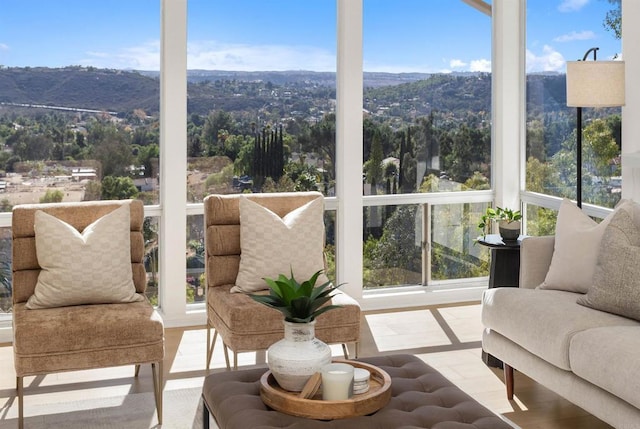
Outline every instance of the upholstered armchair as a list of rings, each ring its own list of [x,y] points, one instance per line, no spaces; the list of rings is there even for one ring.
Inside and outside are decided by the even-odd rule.
[[[52,373],[134,364],[136,377],[141,364],[151,363],[158,420],[162,423],[162,363],[164,355],[164,330],[162,320],[145,297],[146,275],[143,264],[144,248],[142,229],[144,216],[142,203],[136,200],[128,201],[104,201],[73,203],[21,205],[14,207],[12,217],[13,310],[14,354],[19,412],[19,428],[23,427],[24,390],[23,377]],[[72,274],[69,283],[54,285],[54,294],[47,295],[48,281],[57,268],[44,268],[46,258],[67,256],[76,252],[87,253],[83,243],[84,238],[100,251],[100,257],[91,259],[102,259],[104,272],[94,271],[95,278]],[[102,276],[98,282],[105,278],[118,278],[121,273],[129,290],[124,290],[124,295],[111,298],[108,287],[96,287],[95,277]],[[82,257],[92,257],[79,254],[74,263],[64,264],[67,269],[92,268],[90,263],[82,263]],[[75,241],[62,239],[63,234],[77,235]],[[75,291],[66,287],[75,281],[81,286]],[[109,229],[118,224],[118,234]],[[125,270],[117,268],[118,261],[125,266]],[[75,233],[72,228],[85,233],[81,235]],[[102,303],[114,299],[119,303]]]
[[[236,284],[240,267],[242,249],[241,244],[241,229],[240,198],[246,198],[270,210],[281,218],[304,205],[323,196],[318,192],[298,192],[293,193],[236,194],[230,195],[208,195],[204,201],[204,211],[206,234],[206,258],[207,346],[206,367],[209,368],[217,336],[221,335],[227,368],[230,368],[228,349],[233,351],[233,368],[237,370],[237,352],[264,350],[277,341],[283,338],[283,318],[280,312],[257,303],[245,293],[230,291]],[[355,354],[357,358],[360,330],[360,322],[361,312],[358,303],[344,292],[340,292],[332,298],[332,303],[344,306],[325,313],[317,318],[315,330],[316,337],[328,344],[342,344],[345,358],[349,358],[346,344],[355,343]],[[265,250],[278,254],[278,243],[276,239],[272,248]],[[324,238],[324,225],[322,224],[322,238]]]

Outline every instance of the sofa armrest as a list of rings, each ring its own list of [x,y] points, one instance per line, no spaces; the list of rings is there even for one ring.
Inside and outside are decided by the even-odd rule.
[[[522,240],[520,251],[520,275],[519,286],[522,288],[534,288],[540,285],[544,281],[550,265],[553,254],[555,240],[554,236],[541,236],[537,237],[528,237]]]

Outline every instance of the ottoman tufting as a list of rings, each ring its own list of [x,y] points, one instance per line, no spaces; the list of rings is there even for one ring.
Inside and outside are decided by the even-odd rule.
[[[285,414],[268,408],[260,399],[260,378],[265,372],[264,368],[211,374],[205,378],[202,396],[204,405],[203,410],[203,429],[209,429],[209,414],[211,413],[221,429],[263,429],[276,428],[299,429],[380,429],[403,428],[462,429],[511,429],[511,426],[466,394],[435,370],[413,355],[392,355],[357,359],[376,366],[388,372],[392,380],[392,396],[390,402],[383,408],[371,415],[329,421],[313,420]]]

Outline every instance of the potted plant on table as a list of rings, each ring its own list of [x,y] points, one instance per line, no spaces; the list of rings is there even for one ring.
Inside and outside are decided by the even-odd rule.
[[[508,241],[513,241],[518,239],[521,231],[521,222],[522,216],[520,210],[513,210],[511,209],[498,207],[494,208],[488,207],[485,213],[481,218],[478,227],[482,232],[482,236],[485,237],[490,231],[492,222],[498,222],[499,232],[503,240]]]
[[[284,317],[284,338],[270,346],[267,351],[268,366],[279,385],[285,390],[298,392],[302,390],[308,379],[325,365],[331,363],[331,350],[329,346],[315,337],[315,318],[325,312],[341,306],[328,303],[339,286],[335,286],[329,281],[316,286],[316,282],[323,270],[315,272],[308,280],[299,283],[295,278],[292,270],[290,278],[281,273],[277,279],[264,278],[270,290],[268,295],[256,294],[250,294],[251,298],[258,302],[281,312]]]

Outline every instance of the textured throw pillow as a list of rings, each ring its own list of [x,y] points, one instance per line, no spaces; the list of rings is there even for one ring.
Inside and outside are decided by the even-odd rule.
[[[41,269],[34,292],[25,306],[30,309],[37,309],[85,304],[122,303],[144,300],[143,296],[136,293],[132,277],[130,246],[130,205],[123,205],[85,228],[81,234],[72,226],[42,211],[35,211],[35,235],[37,259]]]
[[[578,298],[577,302],[582,305],[634,319],[640,320],[640,230],[636,227],[630,214],[625,210],[620,210],[614,216],[607,227],[599,249],[598,260],[595,271],[592,285],[587,294]]]
[[[586,293],[591,286],[601,240],[606,227],[611,218],[611,214],[599,224],[590,218],[570,200],[564,199],[561,205],[557,218],[554,250],[551,263],[544,282],[538,287],[542,289],[555,289],[573,292]]]
[[[306,280],[316,272],[324,269],[324,248],[325,231],[323,219],[324,211],[323,198],[317,198],[289,213],[283,218],[261,205],[246,198],[241,198],[239,203],[240,215],[240,225],[241,257],[239,271],[232,292],[241,292],[250,293],[269,288],[263,278],[277,278],[280,273],[289,276],[292,269],[295,278],[300,282]],[[324,273],[317,280],[318,284],[328,281]]]

